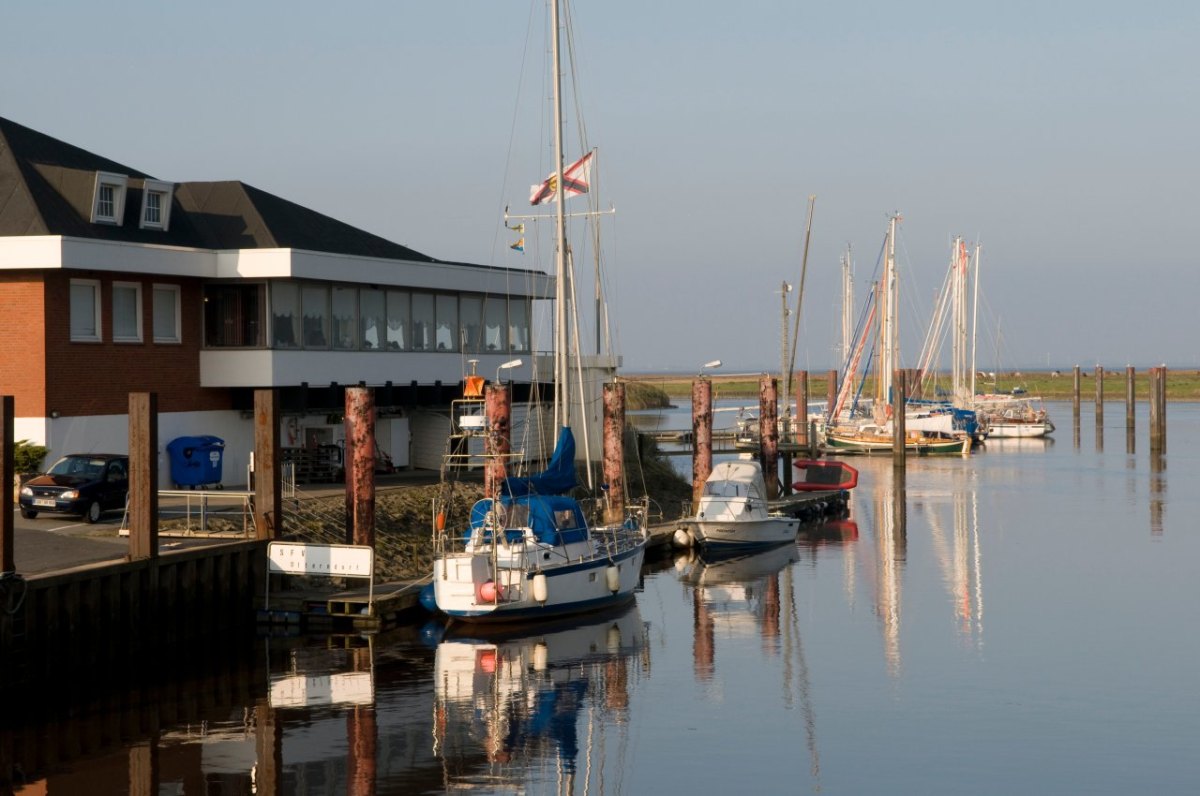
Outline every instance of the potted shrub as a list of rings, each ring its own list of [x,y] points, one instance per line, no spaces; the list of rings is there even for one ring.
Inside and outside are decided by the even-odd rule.
[[[27,440],[19,440],[14,443],[14,500],[18,499],[19,492],[22,484],[41,472],[43,459],[48,451],[46,447],[31,443]]]

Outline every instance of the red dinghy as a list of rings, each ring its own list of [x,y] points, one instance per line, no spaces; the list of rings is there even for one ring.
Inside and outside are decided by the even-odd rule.
[[[796,460],[793,465],[796,469],[804,471],[804,478],[793,483],[792,488],[797,491],[827,491],[852,489],[857,485],[858,471],[851,466],[839,461],[809,460]]]

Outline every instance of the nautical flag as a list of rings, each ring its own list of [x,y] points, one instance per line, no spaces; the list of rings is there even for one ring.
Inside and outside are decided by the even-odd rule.
[[[510,248],[519,252],[523,253],[524,249],[524,238],[522,237],[517,241],[510,245]]]
[[[564,197],[568,197],[589,192],[591,160],[595,151],[591,151],[564,169],[563,174],[563,187]],[[531,186],[530,205],[545,204],[556,200],[556,173],[551,173],[541,185]]]
[[[524,223],[520,223],[509,226],[505,221],[507,228],[516,232],[520,235],[524,235],[525,227]]]

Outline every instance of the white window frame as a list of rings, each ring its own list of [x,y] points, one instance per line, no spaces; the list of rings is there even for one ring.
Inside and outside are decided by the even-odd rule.
[[[99,280],[83,279],[70,279],[70,286],[72,294],[75,286],[87,286],[92,288],[93,296],[93,317],[95,333],[91,335],[77,334],[74,329],[73,318],[68,318],[70,341],[75,342],[102,342],[102,321],[101,288]],[[69,298],[69,306],[73,308],[73,299]]]
[[[174,187],[174,183],[158,180],[144,179],[142,206],[139,226],[143,229],[155,229],[167,231],[169,227],[171,207]],[[149,199],[152,193],[160,197],[159,219],[157,222],[149,220],[148,215],[150,210]]]
[[[124,208],[128,179],[126,175],[104,172],[97,172],[94,189],[94,194],[91,217],[91,223],[104,223],[121,225],[124,215]],[[101,188],[105,186],[111,187],[113,191],[113,215],[101,215],[100,204]]]
[[[133,282],[113,281],[111,293],[113,331],[112,341],[118,343],[143,343],[143,306],[142,287],[141,283]],[[116,297],[119,289],[130,289],[134,290],[135,304],[134,310],[136,330],[134,335],[119,335],[117,331],[118,321],[118,316],[116,304]]]
[[[152,311],[154,328],[152,330],[154,344],[182,344],[181,327],[181,290],[179,285],[154,283],[152,287]],[[159,305],[160,291],[173,293],[174,328],[172,337],[159,336],[157,328],[157,314]]]

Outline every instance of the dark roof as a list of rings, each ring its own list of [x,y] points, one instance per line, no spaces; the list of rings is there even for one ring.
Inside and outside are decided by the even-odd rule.
[[[138,228],[144,181],[154,177],[0,117],[0,236],[56,235],[213,249],[292,248],[349,255],[431,262],[435,259],[238,181],[176,183],[168,231]],[[90,222],[96,172],[101,171],[128,176],[123,224],[94,224]]]

